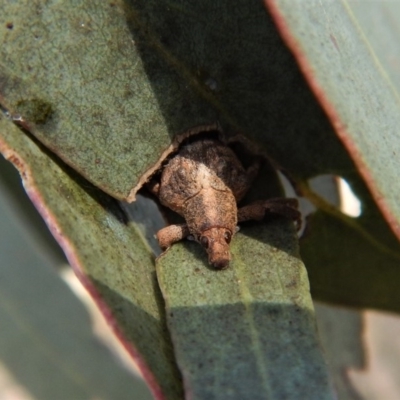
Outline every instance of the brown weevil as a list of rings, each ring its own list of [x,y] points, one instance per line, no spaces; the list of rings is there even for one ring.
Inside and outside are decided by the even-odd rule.
[[[283,198],[276,198],[257,201],[238,209],[237,205],[248,191],[259,170],[259,163],[256,162],[246,169],[231,148],[218,139],[210,138],[202,138],[182,145],[177,152],[168,162],[162,170],[159,182],[152,180],[148,185],[149,189],[157,196],[162,204],[179,214],[185,219],[186,223],[171,225],[159,230],[156,236],[162,249],[166,249],[176,242],[189,237],[201,244],[208,254],[209,263],[216,269],[222,269],[227,268],[231,259],[229,245],[232,238],[237,231],[237,223],[249,220],[261,220],[267,212],[282,215],[295,220],[299,229],[301,221],[297,199]]]

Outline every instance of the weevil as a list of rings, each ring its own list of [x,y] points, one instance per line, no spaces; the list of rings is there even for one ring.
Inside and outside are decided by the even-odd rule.
[[[299,228],[301,220],[297,199],[289,198],[275,198],[257,201],[239,208],[237,204],[241,201],[251,186],[259,170],[259,162],[255,162],[246,169],[232,149],[220,140],[212,138],[203,138],[182,145],[177,152],[164,167],[159,181],[153,180],[149,182],[148,186],[151,192],[157,196],[162,204],[179,214],[185,219],[185,223],[171,225],[161,229],[156,235],[161,248],[165,250],[174,243],[188,237],[199,243],[207,251],[209,263],[216,269],[223,269],[228,267],[231,258],[229,245],[237,230],[238,222],[263,219],[266,213],[273,213],[282,215],[294,220]]]

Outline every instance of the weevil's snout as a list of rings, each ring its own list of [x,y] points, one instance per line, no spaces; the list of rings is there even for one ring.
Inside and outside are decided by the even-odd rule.
[[[226,269],[229,265],[230,258],[220,258],[214,261],[210,260],[209,260],[211,265],[215,268],[215,269],[220,270]]]
[[[215,227],[203,232],[199,240],[201,245],[205,248],[208,254],[209,263],[216,269],[221,270],[227,268],[229,264],[231,257],[230,253],[229,244],[231,240],[232,233],[228,230],[224,228]]]
[[[221,270],[227,268],[229,264],[231,258],[230,253],[229,244],[223,243],[214,242],[209,248],[208,252],[208,256],[209,262],[215,269]]]

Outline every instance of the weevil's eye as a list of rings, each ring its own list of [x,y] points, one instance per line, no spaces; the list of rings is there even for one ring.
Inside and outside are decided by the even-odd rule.
[[[230,232],[229,231],[225,231],[224,236],[225,239],[228,244],[231,242],[231,238],[232,236]]]
[[[209,245],[209,241],[207,237],[206,236],[202,236],[200,239],[200,244],[206,249],[207,249]]]

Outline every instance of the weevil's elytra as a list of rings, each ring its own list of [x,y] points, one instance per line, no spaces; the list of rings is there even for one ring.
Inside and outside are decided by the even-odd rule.
[[[186,224],[171,225],[160,230],[157,235],[160,246],[164,249],[168,248],[174,243],[190,235],[196,241],[206,250],[210,264],[217,269],[227,268],[231,259],[229,245],[237,230],[237,222],[249,220],[261,220],[267,212],[277,213],[288,217],[300,224],[300,214],[297,208],[297,199],[280,198],[258,201],[238,209],[237,205],[247,192],[258,172],[258,162],[246,169],[242,164],[232,149],[216,138],[198,136],[199,138],[182,145],[178,151],[163,168],[159,182],[151,181],[148,187],[159,199],[162,204],[184,217]]]

